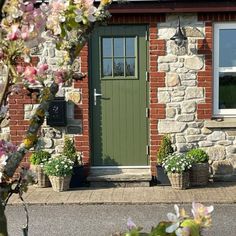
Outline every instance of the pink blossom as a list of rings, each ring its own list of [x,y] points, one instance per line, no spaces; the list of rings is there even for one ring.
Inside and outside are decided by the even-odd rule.
[[[48,69],[48,65],[46,64],[42,64],[38,66],[38,75],[44,75],[45,73]]]
[[[11,27],[11,31],[8,33],[7,38],[8,40],[12,40],[13,41],[19,39],[21,35],[21,33],[18,27],[19,27],[19,26],[15,24],[16,25],[12,25]]]
[[[27,66],[24,72],[24,79],[28,81],[28,82],[33,84],[36,83],[36,78],[37,70],[35,68],[31,66]]]

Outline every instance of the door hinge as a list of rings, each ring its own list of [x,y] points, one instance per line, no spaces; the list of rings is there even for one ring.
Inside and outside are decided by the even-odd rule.
[[[149,153],[150,149],[149,145],[146,145],[146,155],[149,156],[150,152]]]
[[[150,72],[146,71],[146,80],[148,83],[149,79],[149,73]]]
[[[148,40],[148,31],[146,31],[146,33],[145,38],[147,42]]]
[[[146,118],[149,118],[149,113],[150,115],[149,109],[150,108],[146,108]]]

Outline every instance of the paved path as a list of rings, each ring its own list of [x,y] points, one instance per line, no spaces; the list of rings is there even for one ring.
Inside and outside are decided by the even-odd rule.
[[[185,190],[175,190],[168,186],[141,187],[123,188],[83,188],[62,192],[55,192],[50,188],[42,188],[30,187],[27,193],[22,196],[28,204],[138,204],[171,203],[190,203],[193,201],[204,203],[218,203],[222,204],[225,203],[229,204],[236,203],[236,183],[231,182],[229,183],[209,183],[207,187],[196,188],[192,188]],[[17,194],[10,199],[9,204],[20,204]]]

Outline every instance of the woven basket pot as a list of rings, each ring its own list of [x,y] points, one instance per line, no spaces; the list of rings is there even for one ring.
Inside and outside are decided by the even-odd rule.
[[[51,184],[48,177],[44,172],[42,167],[39,165],[34,165],[31,167],[32,171],[36,173],[37,181],[37,187],[43,188],[47,187],[51,187]]]
[[[49,176],[50,181],[52,185],[53,190],[57,192],[65,191],[69,189],[70,182],[71,178],[71,176],[60,177],[56,176]]]
[[[185,172],[181,173],[168,173],[168,175],[172,188],[182,190],[188,188],[189,188],[190,184],[189,176],[189,172]]]
[[[203,186],[207,184],[209,179],[209,164],[207,163],[195,163],[197,164],[193,164],[191,169],[190,170],[190,182],[192,186]]]

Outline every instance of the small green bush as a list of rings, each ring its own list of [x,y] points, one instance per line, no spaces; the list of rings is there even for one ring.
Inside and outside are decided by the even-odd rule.
[[[165,135],[162,140],[161,143],[160,147],[157,154],[157,160],[158,164],[162,164],[165,159],[166,159],[168,155],[172,154],[174,151],[171,145],[171,141],[169,136],[167,135]]]
[[[74,162],[66,157],[62,155],[58,155],[60,156],[56,156],[52,157],[48,162],[47,161],[43,167],[44,172],[49,176],[59,176],[63,177],[64,176],[68,176],[72,175]]]
[[[34,165],[38,165],[43,164],[48,161],[51,157],[51,154],[49,152],[42,150],[38,150],[40,151],[35,151],[30,157],[30,163]]]
[[[76,148],[75,148],[73,140],[72,140],[67,137],[65,137],[63,151],[63,155],[66,156],[66,157],[74,162],[76,162],[78,157],[77,155]]]
[[[204,163],[208,162],[209,158],[208,154],[203,150],[198,148],[194,149],[193,149],[187,152],[187,156],[191,158],[193,163]]]

